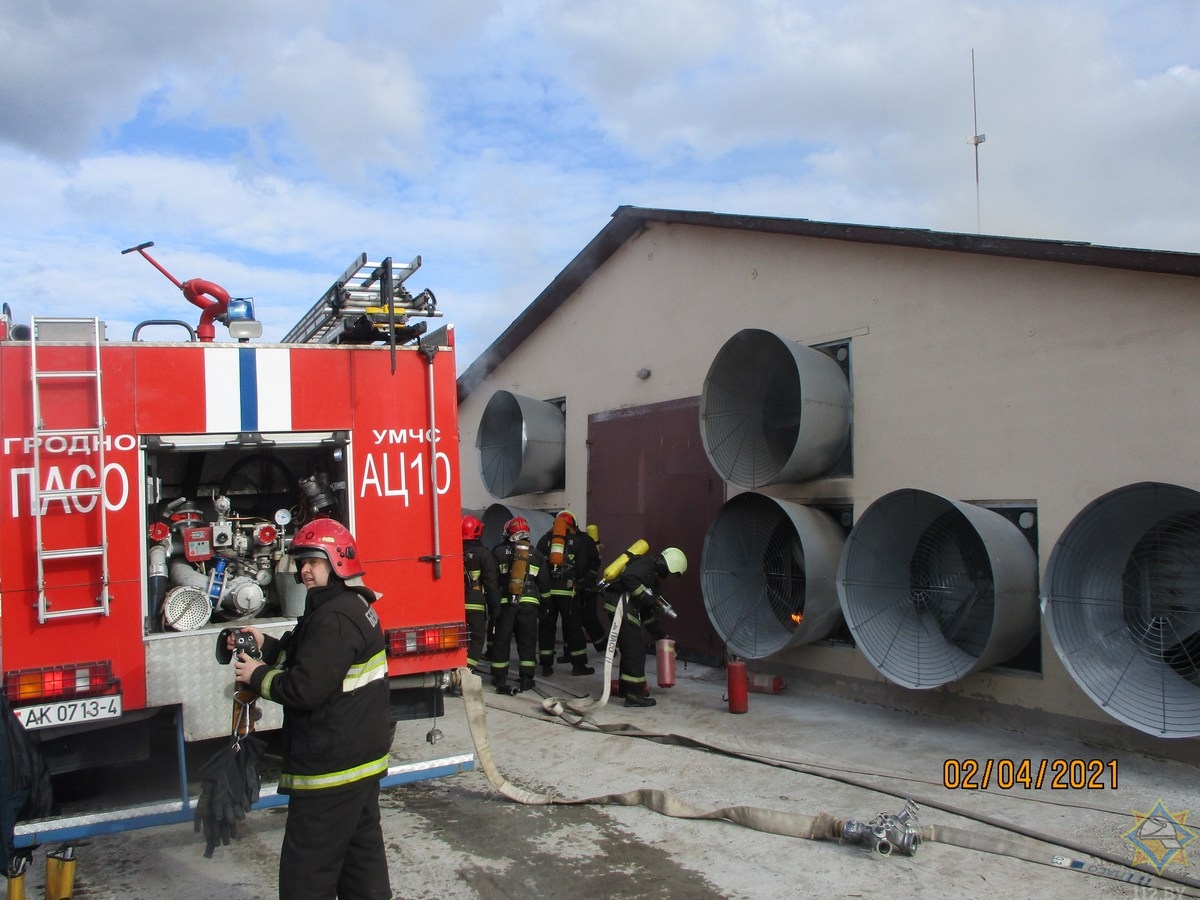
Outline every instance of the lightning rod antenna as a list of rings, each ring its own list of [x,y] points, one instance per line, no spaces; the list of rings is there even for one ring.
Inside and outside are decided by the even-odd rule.
[[[972,144],[974,148],[975,180],[977,221],[977,233],[981,233],[980,198],[979,149],[979,145],[986,140],[986,134],[979,133],[978,126],[976,96],[975,63],[975,51],[972,47],[971,54],[973,125],[973,132],[972,137],[968,139],[968,143]]]

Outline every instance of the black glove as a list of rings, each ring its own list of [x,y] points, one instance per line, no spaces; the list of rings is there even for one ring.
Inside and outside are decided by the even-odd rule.
[[[199,772],[203,782],[201,794],[196,810],[195,829],[204,833],[206,842],[205,857],[210,859],[218,843],[228,845],[232,837],[236,836],[236,824],[245,818],[247,806],[245,802],[247,788],[238,750],[231,746],[222,749],[200,768]]]
[[[212,818],[222,845],[229,845],[231,840],[236,834],[236,823],[245,818],[245,813],[235,793],[235,789],[229,782],[228,772],[221,772],[214,785],[212,807]],[[207,851],[205,856],[211,856],[211,851]]]
[[[243,804],[245,813],[259,800],[261,787],[261,762],[266,750],[266,742],[259,738],[249,735],[240,740],[238,755],[238,762],[244,784]]]
[[[195,812],[195,832],[203,832],[206,843],[204,854],[205,858],[212,858],[215,847],[221,842],[218,822],[213,813],[213,804],[214,782],[205,780]]]

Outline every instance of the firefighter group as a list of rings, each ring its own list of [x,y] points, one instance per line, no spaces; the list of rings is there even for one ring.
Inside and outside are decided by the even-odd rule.
[[[570,665],[572,676],[594,675],[596,669],[588,664],[589,646],[604,655],[610,630],[603,625],[597,608],[601,601],[610,623],[621,610],[616,647],[619,654],[619,694],[626,707],[652,707],[656,702],[648,693],[645,671],[646,651],[643,628],[655,639],[667,637],[658,612],[669,608],[658,593],[660,582],[670,575],[682,576],[688,563],[683,552],[671,546],[655,554],[627,552],[601,573],[601,552],[595,525],[581,529],[571,511],[564,510],[556,515],[551,528],[534,543],[527,519],[515,515],[504,524],[501,542],[491,549],[483,543],[484,522],[472,515],[462,517],[466,619],[470,635],[466,662],[475,674],[489,674],[497,693],[511,695],[534,688],[538,668],[544,677],[553,676],[556,664]],[[518,671],[512,674],[512,645],[515,639]],[[563,642],[562,654],[555,657],[560,622]],[[646,547],[642,541],[630,551]]]

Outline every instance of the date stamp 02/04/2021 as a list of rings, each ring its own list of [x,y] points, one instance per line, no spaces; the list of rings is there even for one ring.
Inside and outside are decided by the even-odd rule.
[[[943,764],[943,787],[952,790],[986,790],[993,786],[1002,789],[1022,788],[1036,790],[1047,787],[1053,790],[1118,789],[1118,760],[1071,758],[1045,759],[985,758],[947,758]]]
[[[943,788],[953,790],[986,790],[993,787],[1004,790],[1019,788],[1034,790],[1116,790],[1118,786],[1118,761],[1114,759],[1082,758],[946,758],[943,764]],[[1188,865],[1186,848],[1200,837],[1200,833],[1187,824],[1189,810],[1171,811],[1160,798],[1156,805],[1148,811],[1132,810],[1134,825],[1122,832],[1121,837],[1133,847],[1135,852],[1131,866],[1148,865],[1161,876],[1168,864]],[[1056,855],[1055,866],[1084,867],[1089,873],[1094,865]],[[1117,878],[1104,870],[1102,866],[1095,873]],[[1121,876],[1120,880],[1137,880],[1131,873],[1130,877]]]

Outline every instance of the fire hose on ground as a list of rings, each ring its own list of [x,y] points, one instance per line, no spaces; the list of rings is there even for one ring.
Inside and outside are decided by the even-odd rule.
[[[865,781],[817,767],[784,762],[724,748],[680,736],[645,732],[628,725],[600,725],[591,717],[608,703],[617,635],[623,612],[623,601],[617,603],[606,649],[602,696],[598,698],[545,698],[542,710],[575,727],[681,745],[833,779],[857,787],[902,798],[905,804],[899,814],[881,814],[868,822],[838,818],[823,812],[813,816],[742,805],[703,810],[663,790],[647,788],[581,799],[552,797],[514,785],[499,770],[492,754],[481,678],[464,668],[458,672],[477,763],[494,788],[506,798],[525,805],[609,805],[640,806],[674,818],[723,820],[759,831],[793,837],[868,846],[884,856],[894,852],[912,856],[923,842],[948,844],[1188,896],[1200,897],[1200,882],[1185,876],[1159,875],[1129,865],[1104,852],[922,797],[919,803],[1017,834],[1022,838],[993,837],[950,826],[917,824],[918,800]],[[1065,848],[1103,860],[1105,865],[1050,851],[1046,848]]]

